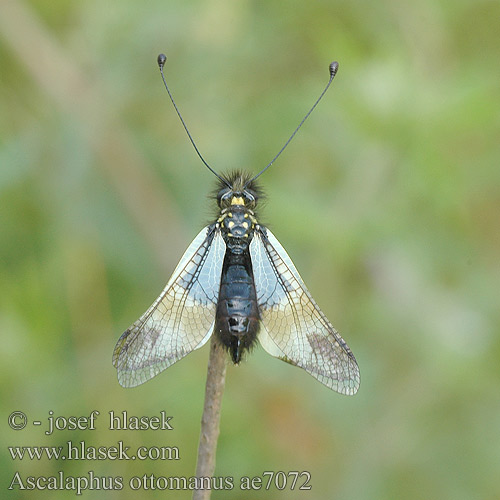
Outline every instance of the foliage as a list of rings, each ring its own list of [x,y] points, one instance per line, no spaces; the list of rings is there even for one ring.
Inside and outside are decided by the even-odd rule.
[[[4,491],[16,470],[26,475],[84,474],[191,476],[194,472],[208,348],[192,354],[146,385],[130,391],[119,388],[110,357],[119,334],[143,312],[161,290],[185,247],[214,211],[206,197],[214,179],[196,158],[163,89],[155,61],[158,52],[167,52],[166,76],[195,140],[209,163],[219,171],[242,167],[257,172],[273,157],[327,82],[329,61],[337,59],[341,67],[330,91],[281,158],[262,178],[269,198],[262,215],[289,252],[318,303],[347,340],[360,363],[362,382],[359,394],[349,399],[330,392],[303,372],[276,361],[258,350],[239,368],[228,367],[216,471],[221,476],[258,476],[264,471],[310,471],[312,491],[294,492],[292,498],[343,499],[498,498],[500,386],[499,354],[500,151],[498,2],[340,2],[243,2],[215,1],[173,2],[19,1],[0,4],[0,77],[1,312],[0,389],[3,426],[1,474]],[[160,444],[180,447],[182,461],[12,462],[5,448],[14,444],[62,444],[69,439],[107,447],[122,439],[129,446]],[[96,431],[61,431],[50,437],[31,425],[19,433],[6,428],[6,416],[16,409],[44,422],[50,409],[57,415],[87,415],[95,408],[102,413]],[[174,431],[109,431],[107,411],[141,415],[173,414]],[[236,492],[217,493],[217,498],[255,498],[256,492]],[[106,492],[106,498],[132,498],[134,491]],[[273,490],[262,498],[290,498],[290,492]],[[86,492],[87,498],[102,498],[103,491]],[[57,492],[57,498],[72,498],[75,492]],[[33,498],[29,492],[17,492],[16,498]],[[176,498],[190,498],[190,492],[180,492]]]

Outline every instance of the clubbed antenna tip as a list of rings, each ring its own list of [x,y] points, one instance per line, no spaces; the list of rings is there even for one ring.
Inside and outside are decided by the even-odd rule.
[[[339,65],[337,61],[335,61],[330,64],[329,69],[331,78],[333,78],[336,74],[338,70]],[[163,58],[164,56],[166,60],[166,58],[164,55]]]
[[[166,55],[162,53],[160,53],[157,58],[158,67],[163,68],[166,62]]]

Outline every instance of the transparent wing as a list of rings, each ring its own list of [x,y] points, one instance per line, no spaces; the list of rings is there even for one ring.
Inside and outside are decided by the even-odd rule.
[[[119,383],[125,387],[133,387],[141,384],[153,377],[192,351],[204,345],[212,333],[219,290],[222,265],[225,253],[225,244],[219,230],[209,225],[200,232],[185,252],[165,288],[149,309],[123,334],[117,343],[113,355],[113,364],[117,368]]]
[[[271,354],[289,363],[301,367],[326,386],[342,394],[351,395],[356,393],[360,384],[359,369],[354,356],[345,342],[316,304],[286,252],[271,232],[261,226],[254,234],[250,247],[250,251],[261,320],[259,339],[263,347]]]

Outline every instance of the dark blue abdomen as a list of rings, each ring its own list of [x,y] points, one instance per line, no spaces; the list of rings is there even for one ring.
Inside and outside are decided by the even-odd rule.
[[[218,304],[217,305],[215,331],[223,345],[229,350],[234,363],[239,363],[244,350],[250,348],[256,340],[259,324],[259,318],[253,274],[250,256],[247,248],[240,253],[234,253],[227,249],[225,257],[222,272]]]

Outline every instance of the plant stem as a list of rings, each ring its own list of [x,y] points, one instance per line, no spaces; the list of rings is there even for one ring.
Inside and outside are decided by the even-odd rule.
[[[226,363],[226,353],[217,340],[214,334],[211,339],[210,352],[207,375],[204,408],[201,423],[201,427],[196,472],[197,478],[206,477],[212,478],[215,468],[216,450],[219,433],[219,427],[221,406],[225,383]],[[193,492],[193,500],[209,500],[211,493],[211,489],[200,489]]]

